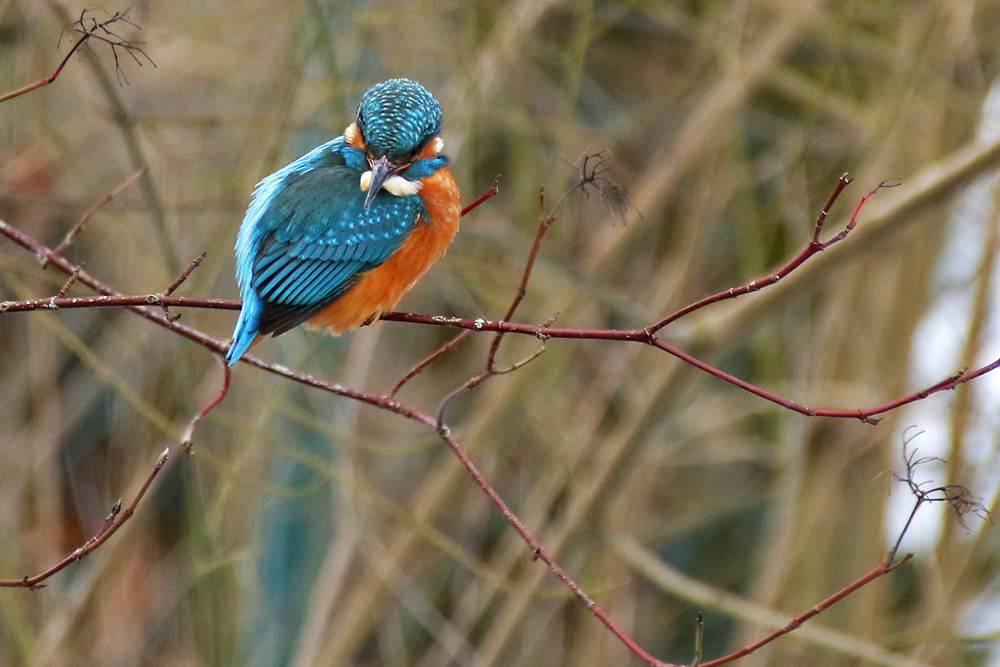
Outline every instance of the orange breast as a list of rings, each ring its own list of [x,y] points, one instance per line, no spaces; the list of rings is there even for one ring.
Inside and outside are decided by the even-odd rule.
[[[382,264],[362,275],[356,284],[339,298],[306,322],[307,326],[326,328],[335,334],[376,320],[381,314],[392,310],[401,298],[426,271],[429,267],[443,255],[458,229],[461,212],[459,192],[450,170],[446,166],[423,180],[420,195],[429,213],[429,220],[419,219],[411,234],[395,252]]]

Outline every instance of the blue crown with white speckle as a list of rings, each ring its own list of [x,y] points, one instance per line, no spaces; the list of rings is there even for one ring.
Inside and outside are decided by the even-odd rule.
[[[441,129],[442,115],[440,104],[428,90],[415,81],[400,78],[385,81],[370,88],[362,97],[357,114],[357,124],[364,140],[368,154],[374,157],[387,156],[392,162],[401,162],[412,158]]]

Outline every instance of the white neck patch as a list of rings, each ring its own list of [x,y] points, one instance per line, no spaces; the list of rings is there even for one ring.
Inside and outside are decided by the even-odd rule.
[[[421,182],[411,181],[406,179],[398,175],[394,175],[389,178],[383,183],[382,188],[395,196],[409,196],[417,194],[420,190],[422,186]],[[360,180],[360,189],[366,192],[370,189],[372,174],[371,169],[362,173]]]

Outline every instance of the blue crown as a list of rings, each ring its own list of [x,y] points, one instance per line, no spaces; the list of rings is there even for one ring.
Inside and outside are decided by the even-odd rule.
[[[411,159],[441,130],[442,114],[440,105],[430,92],[418,83],[408,79],[400,78],[385,81],[372,87],[363,95],[357,111],[357,124],[364,140],[368,154],[375,158],[386,156],[393,162],[402,162]]]

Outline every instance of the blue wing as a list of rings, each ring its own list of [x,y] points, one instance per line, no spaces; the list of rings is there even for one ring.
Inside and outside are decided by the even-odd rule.
[[[260,182],[243,222],[237,242],[237,273],[243,304],[226,360],[231,364],[238,360],[258,335],[279,335],[308,319],[349,289],[361,274],[383,263],[408,237],[423,209],[419,196],[397,197],[381,192],[367,210],[363,205],[365,193],[359,187],[360,170],[347,164],[354,158],[339,138],[320,147]]]

